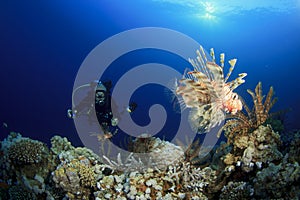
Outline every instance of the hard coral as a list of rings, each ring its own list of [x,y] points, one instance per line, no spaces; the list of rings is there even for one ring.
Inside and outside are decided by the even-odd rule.
[[[14,185],[16,186],[11,186],[8,191],[10,199],[13,200],[35,200],[36,198],[36,196],[24,187],[19,185]]]
[[[300,163],[300,147],[299,149],[300,143],[300,131],[297,131],[294,136],[292,141],[290,145],[290,150],[288,154],[289,154],[289,160],[292,162],[296,162]]]
[[[113,171],[139,171],[143,172],[150,168],[157,168],[161,170],[165,170],[168,166],[176,163],[184,156],[184,152],[181,147],[177,146],[170,142],[162,140],[158,138],[150,137],[147,135],[143,134],[130,142],[128,150],[135,153],[125,154],[124,152],[123,154],[119,153],[117,154],[117,158],[113,159],[107,158],[109,157],[103,156],[103,157]]]
[[[258,165],[258,168],[262,164],[278,161],[282,158],[281,152],[279,152],[278,148],[281,143],[279,134],[274,132],[269,125],[265,126],[261,125],[254,131],[248,134],[248,136],[243,136],[237,135],[234,140],[233,144],[233,148],[230,153],[229,153],[223,157],[223,161],[226,165],[230,165],[234,164],[234,165],[238,162],[242,162],[242,171],[249,172],[253,170],[254,164]]]
[[[266,168],[261,171],[257,172],[256,176],[253,181],[254,183],[254,192],[256,199],[299,199],[299,192],[300,185],[299,187],[300,175],[300,167],[297,162],[293,163],[289,162],[286,156],[282,162],[277,165],[272,163]]]
[[[78,169],[78,173],[80,178],[80,182],[83,187],[91,188],[96,186],[96,178],[94,170],[90,167],[81,162],[75,162],[75,164],[74,166]]]
[[[250,185],[245,182],[229,182],[227,185],[222,188],[222,192],[219,198],[221,200],[226,199],[235,200],[246,199],[250,199],[252,195],[253,191],[253,189]]]
[[[65,137],[63,138],[59,136],[53,136],[51,139],[51,151],[56,155],[60,154],[63,151],[68,151],[76,149],[70,144],[72,143],[68,141]]]
[[[62,164],[58,166],[56,170],[52,173],[53,177],[53,181],[55,182],[57,188],[59,188],[63,189],[66,193],[69,199],[88,199],[88,198],[91,194],[92,190],[96,185],[96,175],[91,165],[80,161],[81,160],[74,159],[68,163]]]
[[[16,142],[10,146],[8,150],[8,154],[9,158],[13,164],[18,165],[24,165],[37,163],[41,162],[45,155],[47,155],[47,148],[44,143],[41,142],[28,139],[23,139],[21,140]]]

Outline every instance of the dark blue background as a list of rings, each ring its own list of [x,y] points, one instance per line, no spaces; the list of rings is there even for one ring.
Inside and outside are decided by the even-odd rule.
[[[214,47],[216,55],[225,51],[227,59],[237,57],[238,61],[232,77],[242,72],[247,72],[246,83],[236,90],[245,98],[249,99],[246,89],[254,89],[258,81],[262,81],[265,94],[272,84],[279,99],[274,109],[293,108],[287,118],[287,124],[290,129],[299,128],[300,109],[300,85],[298,81],[300,72],[300,34],[299,12],[282,13],[262,12],[251,12],[221,17],[220,23],[214,23],[190,16],[181,11],[181,6],[168,6],[150,1],[134,1],[112,0],[84,1],[70,0],[32,1],[0,1],[0,86],[1,90],[0,121],[8,124],[8,129],[1,129],[1,139],[7,136],[7,130],[12,130],[20,132],[24,135],[47,142],[55,134],[66,136],[77,146],[81,143],[72,121],[66,117],[66,111],[71,105],[71,97],[74,79],[82,61],[94,47],[107,38],[122,31],[138,27],[153,26],[169,28],[179,31],[195,39],[207,49]],[[159,60],[168,63],[168,58],[162,54],[157,56]],[[146,57],[139,58],[139,62],[147,61]],[[177,60],[173,67],[179,66]],[[143,105],[139,102],[139,107]]]

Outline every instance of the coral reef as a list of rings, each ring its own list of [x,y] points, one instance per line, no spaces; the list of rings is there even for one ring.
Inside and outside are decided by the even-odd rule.
[[[99,169],[96,174],[96,165],[101,163],[101,160],[98,155],[97,155],[90,150],[86,148],[79,147],[75,148],[71,144],[66,138],[62,138],[58,136],[54,136],[51,140],[51,150],[54,154],[58,161],[57,167],[51,174],[52,181],[54,182],[55,187],[60,189],[64,193],[66,198],[73,199],[90,199],[91,196],[96,186],[97,175],[102,175],[102,173]]]
[[[220,197],[218,198],[221,200],[235,200],[246,199],[250,199],[253,194],[254,190],[251,185],[246,182],[234,182],[230,181],[227,185],[222,188]]]
[[[289,162],[287,157],[285,157],[282,162],[277,165],[272,163],[264,169],[256,173],[256,176],[253,181],[254,185],[254,191],[256,196],[263,199],[270,198],[278,199],[282,198],[287,199],[299,199],[300,195],[299,193],[300,189],[300,165],[296,162],[293,163]]]
[[[45,188],[46,186],[44,180],[48,178],[49,174],[54,168],[54,162],[52,162],[51,156],[48,147],[44,143],[27,138],[23,137],[19,133],[11,132],[9,136],[5,140],[1,142],[1,151],[3,152],[3,156],[1,159],[1,170],[0,174],[3,180],[10,185],[17,186],[13,189],[9,188],[9,192],[11,189],[10,195],[17,195],[17,188],[24,189],[30,193],[37,198],[45,192]],[[11,183],[17,183],[15,185]]]
[[[265,123],[267,119],[272,115],[268,113],[277,100],[277,98],[273,98],[273,87],[271,87],[263,103],[262,86],[260,81],[255,88],[255,93],[250,90],[247,90],[252,97],[254,104],[254,108],[250,111],[249,107],[243,101],[244,108],[247,114],[244,114],[242,110],[233,115],[229,115],[230,120],[228,120],[220,131],[225,130],[225,134],[228,146],[233,149],[222,157],[225,164],[233,168],[236,166],[241,167],[243,171],[248,172],[252,171],[254,167],[261,168],[263,164],[275,161],[279,161],[282,157],[282,153],[278,150],[281,144],[280,136],[278,132],[274,132],[271,125]]]
[[[11,186],[8,191],[9,197],[10,200],[35,200],[36,198],[36,196],[34,194],[24,187],[20,186]]]
[[[299,142],[299,135],[297,131],[290,147],[285,154],[279,151],[279,146],[281,142],[279,134],[273,131],[271,125],[260,125],[254,131],[235,136],[232,143],[223,143],[205,158],[205,165],[201,164],[200,142],[196,141],[186,148],[181,147],[160,139],[151,137],[144,137],[136,138],[130,146],[136,152],[148,152],[149,159],[143,161],[131,153],[124,162],[119,155],[114,161],[104,155],[102,159],[89,149],[82,147],[75,147],[65,138],[54,136],[51,140],[51,147],[49,150],[43,143],[26,138],[16,133],[11,133],[1,144],[1,175],[0,180],[1,186],[0,199],[63,199],[117,199],[121,200],[132,199],[156,199],[161,200],[176,199],[181,200],[200,199],[283,199],[287,197],[291,199],[300,199],[300,191]],[[36,149],[31,152],[37,152],[42,156],[34,155],[26,157],[26,163],[21,155],[16,157],[22,161],[15,162],[11,160],[16,151],[18,145],[23,149],[21,140],[34,145]],[[162,168],[164,158],[166,162]],[[176,158],[176,163],[171,157]]]
[[[228,141],[231,142],[234,140],[235,135],[246,135],[250,132],[256,129],[261,125],[263,125],[266,121],[271,115],[269,112],[270,110],[276,102],[278,98],[273,98],[274,90],[271,86],[264,102],[263,101],[264,96],[262,94],[262,84],[260,81],[255,88],[255,93],[248,89],[247,91],[251,96],[253,100],[254,105],[251,111],[246,102],[242,101],[246,114],[242,111],[238,111],[237,113],[227,115],[228,120],[223,127],[219,131],[218,135],[220,135],[222,130],[225,130]]]
[[[290,144],[289,149],[289,161],[291,162],[295,162],[300,163],[300,147],[299,149],[300,145],[300,131],[295,131],[297,132],[293,133],[293,139]]]
[[[51,139],[51,146],[47,161],[47,165],[41,165],[47,168],[48,174],[45,176],[39,173],[43,169],[33,170],[37,173],[33,176],[28,176],[21,171],[15,176],[16,168],[6,168],[7,174],[1,177],[9,186],[6,194],[17,198],[17,191],[22,190],[33,199],[35,198],[40,199],[207,199],[205,194],[207,189],[212,186],[216,178],[216,172],[209,167],[201,168],[194,167],[188,160],[184,158],[184,153],[181,148],[168,142],[155,138],[149,138],[149,147],[150,153],[155,159],[151,162],[158,162],[151,167],[142,163],[138,163],[143,166],[144,171],[120,171],[121,167],[116,170],[115,166],[119,163],[110,161],[106,164],[95,154],[91,150],[80,147],[74,148],[67,139],[56,136]],[[9,153],[9,147],[20,144],[15,141],[15,138],[19,138],[17,141],[25,139],[19,134],[15,135],[11,134],[7,139],[2,142],[2,150]],[[6,153],[6,159],[3,163],[2,167],[10,163],[10,154]],[[177,151],[177,162],[167,160]],[[165,168],[159,168],[160,162],[162,165],[163,157],[166,161]],[[134,144],[136,150],[142,147],[138,144]],[[134,168],[135,164],[132,159],[130,163]],[[22,198],[26,199],[28,197],[23,194]],[[37,142],[26,138],[32,143]],[[23,164],[21,168],[27,165]],[[30,165],[38,163],[34,162]],[[10,145],[7,144],[10,140]]]
[[[282,157],[282,153],[278,150],[281,143],[280,136],[277,132],[276,134],[269,125],[265,126],[261,125],[254,131],[245,135],[239,135],[235,136],[234,143],[230,145],[231,150],[225,154],[222,158],[223,162],[228,166],[232,166],[232,167],[236,166],[241,167],[243,171],[248,172],[252,171],[255,167],[259,168],[263,165],[271,162],[280,161]]]
[[[212,181],[215,176],[214,171],[209,168],[200,169],[191,167],[191,165],[183,162],[182,164],[178,164],[174,166],[169,166],[167,170],[163,171],[157,171],[150,168],[144,173],[137,172],[132,172],[116,175],[110,175],[105,177],[97,183],[98,191],[94,193],[98,199],[186,199],[208,199],[203,192],[207,186],[213,183]]]
[[[8,150],[8,156],[11,161],[14,165],[23,165],[39,163],[42,161],[43,157],[47,156],[47,147],[42,142],[30,140],[31,139],[23,139],[19,141],[18,141],[11,145],[9,149]]]
[[[96,187],[96,175],[92,167],[89,162],[86,158],[81,158],[82,160],[73,159],[70,163],[59,165],[56,170],[52,173],[53,177],[53,181],[55,182],[56,187],[60,188],[67,193],[68,198],[73,199],[89,199],[93,188]]]

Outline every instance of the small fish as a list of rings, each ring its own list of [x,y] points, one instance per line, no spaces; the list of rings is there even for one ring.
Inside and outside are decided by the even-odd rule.
[[[4,128],[8,128],[8,124],[4,122],[3,121],[3,126]]]
[[[135,102],[131,102],[127,107],[127,109],[126,107],[127,112],[131,113],[136,109],[137,105]]]

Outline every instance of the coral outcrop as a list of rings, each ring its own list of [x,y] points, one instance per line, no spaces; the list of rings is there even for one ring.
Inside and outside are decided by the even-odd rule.
[[[300,145],[300,131],[296,131],[294,134],[295,135],[291,138],[293,138],[289,146],[290,151],[289,152],[289,159],[291,162],[295,162],[300,163],[300,147],[299,149]]]
[[[251,96],[253,100],[254,105],[251,110],[246,103],[242,100],[243,107],[246,112],[240,111],[234,114],[227,115],[228,120],[223,127],[219,132],[218,135],[220,135],[222,130],[226,130],[225,133],[227,138],[229,142],[233,142],[235,135],[246,135],[250,132],[256,129],[261,125],[263,125],[266,121],[271,115],[269,112],[270,110],[276,102],[278,98],[273,98],[274,90],[271,86],[264,102],[263,101],[264,97],[262,93],[262,85],[260,81],[255,88],[255,93],[248,89],[247,91]]]
[[[74,159],[69,163],[64,163],[63,165],[59,165],[56,170],[52,173],[53,177],[53,181],[55,182],[56,187],[62,188],[61,189],[65,192],[66,192],[67,197],[71,199],[89,199],[91,194],[93,190],[96,186],[96,175],[91,165],[90,165],[88,160],[85,160],[88,162],[81,162],[80,160]],[[86,158],[81,158],[84,159]]]
[[[234,182],[230,181],[227,185],[222,188],[220,197],[218,198],[221,200],[236,200],[247,199],[251,199],[251,198],[253,195],[254,190],[250,184],[246,182]]]
[[[16,142],[11,145],[8,150],[8,156],[11,161],[14,165],[27,165],[40,163],[46,156],[47,158],[48,151],[47,147],[41,142],[28,139],[23,139],[21,140]]]
[[[71,144],[66,138],[62,138],[58,136],[54,136],[51,140],[51,150],[54,154],[58,161],[56,169],[51,173],[51,177],[54,183],[55,187],[60,189],[64,193],[67,198],[72,199],[90,199],[93,192],[96,187],[97,174],[96,171],[96,165],[101,163],[101,159],[94,153],[90,150],[86,148],[79,147],[75,148]],[[102,175],[102,172],[98,170],[98,174]]]
[[[228,146],[229,146],[233,149],[223,157],[224,163],[228,166],[232,166],[233,169],[236,166],[241,167],[243,171],[248,172],[252,171],[254,167],[261,168],[263,164],[275,161],[280,161],[282,154],[279,150],[281,143],[279,132],[274,132],[270,124],[266,124],[266,120],[272,115],[268,113],[277,100],[277,98],[273,98],[274,91],[272,86],[263,102],[262,85],[260,81],[255,88],[255,93],[250,90],[247,90],[252,97],[254,105],[251,111],[244,101],[243,104],[246,114],[242,111],[238,112],[234,115],[229,115],[230,120],[227,121],[221,130],[225,130],[225,135],[227,139]]]
[[[205,167],[198,162],[199,158],[199,142],[193,143],[185,149],[157,138],[138,139],[133,142],[132,147],[137,152],[147,149],[149,155],[155,155],[157,159],[151,159],[152,162],[162,163],[164,157],[171,157],[173,152],[177,152],[177,163],[168,158],[164,159],[169,163],[163,168],[158,168],[156,164],[149,165],[136,158],[129,157],[127,161],[122,161],[119,156],[115,162],[107,157],[101,158],[90,150],[84,147],[75,147],[65,138],[58,136],[52,137],[50,150],[42,143],[23,137],[19,134],[11,133],[1,144],[1,151],[3,155],[0,159],[1,168],[0,175],[1,186],[0,199],[43,199],[47,200],[62,199],[94,199],[98,200],[107,199],[117,199],[121,200],[134,199],[184,200],[195,199],[280,199],[285,198],[296,199],[300,197],[300,169],[298,161],[298,141],[297,132],[293,143],[285,155],[278,148],[281,143],[279,134],[273,131],[270,125],[261,125],[256,129],[246,135],[236,135],[231,143],[222,143],[219,148],[213,149],[212,160],[206,159]],[[22,161],[12,162],[12,150],[16,149],[20,141],[25,141],[40,148],[37,152],[47,151],[41,158],[35,155]],[[141,141],[146,142],[149,146],[142,146]],[[126,166],[134,170],[124,170]],[[28,166],[36,167],[30,171]],[[28,162],[29,158],[35,161]]]
[[[272,198],[270,199],[299,199],[300,195],[299,193],[300,189],[300,165],[296,162],[292,163],[288,161],[287,157],[285,157],[282,162],[276,165],[272,163],[267,167],[256,173],[256,177],[253,179],[254,191],[255,195],[262,199]]]
[[[30,191],[24,187],[22,186],[11,186],[8,191],[9,197],[10,200],[33,200],[37,199],[35,195]]]
[[[30,139],[31,138],[22,137],[20,133],[11,132],[9,136],[1,143],[1,150],[4,154],[1,160],[1,177],[8,183],[12,183],[16,182],[17,184],[12,186],[16,186],[12,191],[19,191],[16,189],[25,189],[33,195],[38,198],[41,194],[45,192],[45,185],[44,181],[49,175],[50,171],[54,169],[54,163],[51,162],[51,158],[48,147],[44,143]],[[15,196],[18,192],[14,192],[10,194]]]

